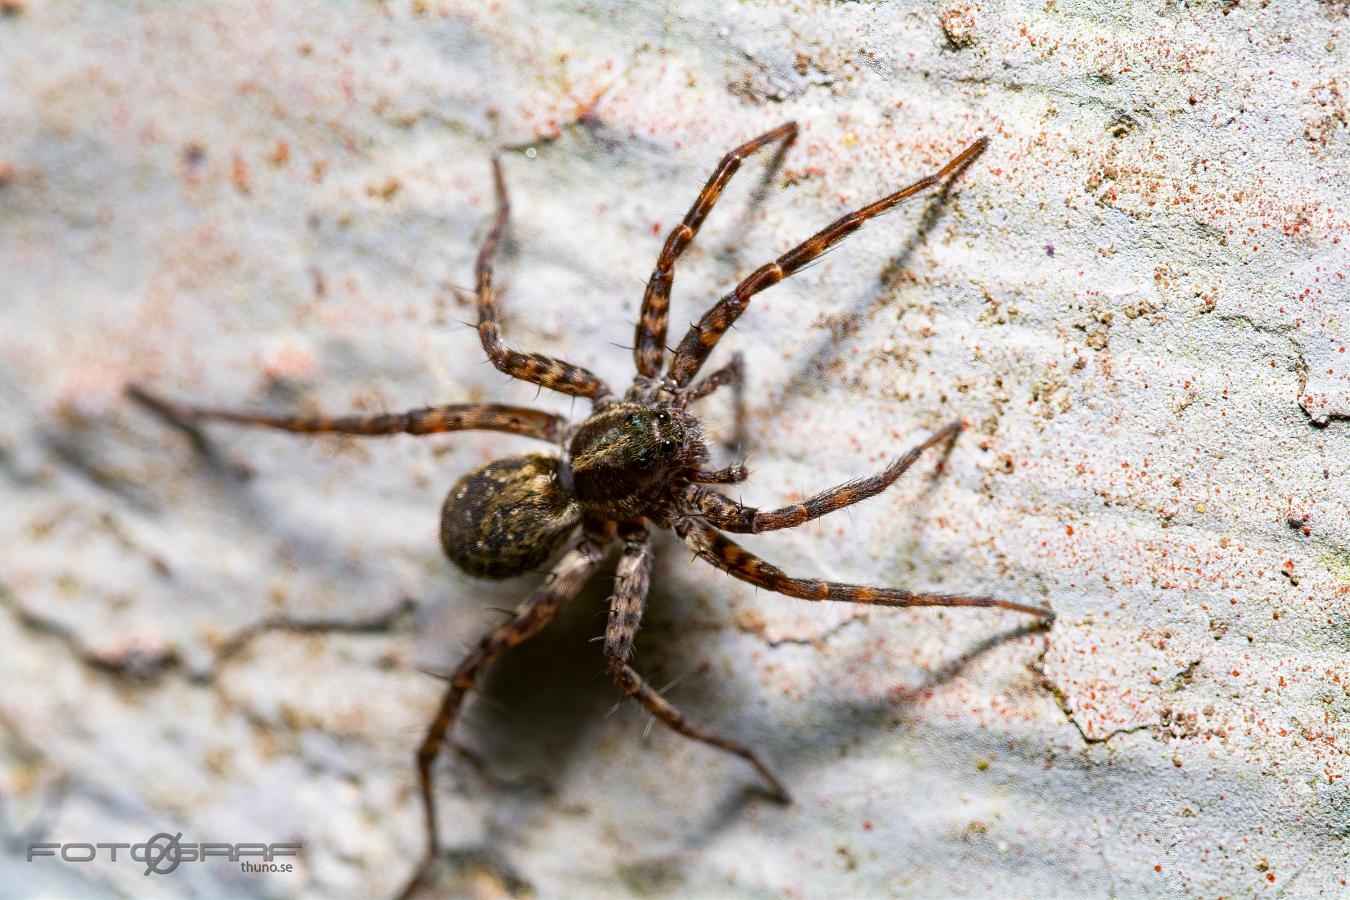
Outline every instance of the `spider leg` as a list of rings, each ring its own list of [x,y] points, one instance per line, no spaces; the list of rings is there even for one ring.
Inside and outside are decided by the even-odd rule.
[[[675,529],[697,555],[715,567],[742,581],[788,596],[813,601],[831,600],[894,607],[932,606],[955,607],[997,607],[1039,616],[1047,622],[1054,620],[1054,612],[1045,608],[987,597],[973,597],[943,594],[915,593],[899,588],[864,586],[793,577],[753,554],[710,526],[688,517],[676,521]]]
[[[551,442],[556,440],[565,424],[563,417],[530,408],[488,403],[451,404],[395,414],[360,415],[335,417],[315,415],[295,416],[275,416],[205,407],[166,400],[133,384],[126,389],[129,396],[158,415],[177,425],[186,426],[205,420],[279,429],[295,433],[334,433],[374,436],[402,433],[421,435],[464,430],[491,430],[508,432]]]
[[[738,743],[707,731],[688,722],[681,713],[645,681],[628,663],[649,585],[652,552],[647,528],[639,523],[631,523],[620,531],[625,544],[617,568],[615,586],[605,638],[605,651],[611,673],[624,695],[635,697],[646,710],[673,730],[685,736],[739,756],[751,764],[770,787],[776,798],[783,802],[791,802],[786,789],[752,750]]]
[[[650,582],[652,555],[649,532],[643,524],[635,522],[621,524],[619,534],[623,545],[617,565],[614,592],[610,600],[610,607],[605,636],[605,651],[607,659],[612,663],[626,664],[631,654],[634,641],[640,622]]]
[[[794,141],[797,133],[797,123],[790,121],[735,148],[724,157],[697,197],[682,221],[669,234],[647,285],[636,330],[634,354],[636,367],[640,376],[653,377],[658,373],[664,357],[670,294],[675,263],[694,238],[702,223],[745,158],[768,144],[781,139],[786,147]]]
[[[733,391],[733,405],[734,426],[730,441],[725,442],[736,448],[743,448],[745,439],[744,368],[743,356],[737,351],[727,365],[713,372],[692,386],[684,395],[684,401],[687,405],[711,394],[724,385],[729,385]]]
[[[608,387],[590,371],[558,359],[535,353],[522,353],[506,346],[500,339],[497,318],[497,305],[492,285],[493,259],[503,231],[508,220],[510,207],[500,162],[495,156],[492,162],[497,205],[497,212],[491,228],[480,249],[476,264],[476,292],[479,319],[477,329],[484,350],[496,368],[510,376],[570,395],[595,399],[609,393]]]
[[[698,484],[726,484],[743,482],[748,478],[749,472],[743,463],[736,463],[720,469],[712,470],[696,470],[689,476],[692,481]]]
[[[433,796],[433,766],[466,695],[488,663],[503,652],[518,645],[542,630],[565,605],[571,601],[597,569],[603,557],[603,546],[590,534],[581,539],[555,564],[544,582],[517,608],[512,619],[497,626],[481,639],[477,648],[460,662],[450,679],[451,685],[416,754],[427,835],[426,855],[400,896],[409,897],[419,888],[439,850],[436,814]]]
[[[687,390],[684,394],[685,403],[691,403],[711,394],[724,385],[731,385],[734,391],[738,392],[743,388],[744,374],[743,356],[737,351],[728,364],[706,376]]]
[[[840,218],[796,247],[756,270],[738,284],[734,290],[716,303],[686,334],[676,349],[667,373],[676,387],[686,386],[697,373],[722,336],[745,309],[753,296],[788,277],[860,228],[865,222],[888,211],[907,199],[961,170],[985,148],[988,138],[981,138],[958,154],[937,172],[875,202]]]
[[[964,427],[962,422],[957,421],[948,425],[925,441],[894,461],[883,471],[869,477],[842,484],[813,496],[801,502],[767,512],[743,505],[721,494],[693,485],[685,488],[684,497],[689,512],[700,516],[717,528],[740,533],[755,533],[793,527],[874,496],[885,490],[916,462],[923,451],[944,442],[949,444]]]

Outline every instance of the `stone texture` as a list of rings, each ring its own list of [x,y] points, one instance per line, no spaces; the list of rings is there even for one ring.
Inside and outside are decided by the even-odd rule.
[[[448,569],[435,542],[439,501],[462,471],[529,443],[493,434],[359,442],[213,428],[214,461],[121,398],[127,381],[226,406],[390,410],[454,399],[497,399],[581,414],[583,406],[507,380],[481,361],[466,286],[490,210],[489,155],[502,151],[517,216],[500,268],[509,341],[577,360],[617,384],[630,375],[631,322],[661,241],[726,148],[790,117],[804,132],[760,203],[749,166],[677,271],[674,323],[690,320],[735,278],[848,209],[929,172],[980,133],[992,142],[945,201],[927,197],[876,222],[807,271],[758,298],[725,343],[748,357],[753,471],[744,499],[769,505],[869,471],[955,416],[971,423],[938,477],[930,461],[881,498],[800,529],[746,542],[801,574],[1032,599],[1059,611],[1051,634],[1027,633],[1010,613],[822,607],[754,591],[695,563],[666,539],[636,663],[696,720],[755,744],[795,790],[787,810],[755,800],[745,765],[671,735],[613,699],[597,645],[607,584],[599,583],[552,629],[493,669],[456,735],[464,749],[441,769],[447,886],[459,894],[805,896],[1344,895],[1350,816],[1346,724],[1350,711],[1350,361],[1346,360],[1350,27],[1344,2],[1084,3],[321,3],[79,4],[26,0],[0,15],[0,686],[0,894],[390,895],[409,873],[422,838],[411,755],[441,689],[418,668],[446,669],[532,582],[476,583]],[[254,875],[217,861],[146,879],[136,863],[23,861],[27,841],[139,841],[163,830],[193,841],[305,841],[297,873]],[[712,399],[708,417],[725,430],[728,407]]]

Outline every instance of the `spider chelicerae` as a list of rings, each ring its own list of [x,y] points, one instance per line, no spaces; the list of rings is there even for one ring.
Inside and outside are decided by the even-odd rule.
[[[782,154],[796,139],[797,124],[788,122],[737,147],[723,158],[683,219],[668,235],[644,294],[633,347],[637,376],[621,398],[589,370],[556,358],[510,349],[499,337],[498,308],[492,285],[494,256],[508,221],[509,203],[499,160],[492,160],[497,212],[476,260],[477,331],[490,362],[507,375],[592,402],[591,414],[578,424],[533,408],[486,403],[450,404],[398,414],[341,417],[260,415],[171,402],[132,386],[131,396],[180,424],[212,420],[305,433],[366,435],[427,434],[476,429],[510,432],[552,444],[558,455],[536,453],[499,459],[468,472],[451,490],[443,505],[440,536],[445,555],[467,574],[485,578],[514,577],[543,566],[568,544],[543,581],[507,620],[487,633],[449,677],[450,686],[416,754],[427,836],[426,854],[403,894],[417,890],[439,850],[432,768],[466,695],[492,659],[541,631],[599,569],[610,546],[621,546],[604,643],[607,664],[620,690],[676,732],[739,756],[752,765],[777,799],[788,801],[786,788],[751,748],[692,724],[629,664],[650,581],[652,527],[672,529],[700,558],[737,579],[790,597],[890,606],[1001,607],[1053,620],[1046,608],[987,597],[912,592],[903,588],[862,586],[791,576],[733,542],[723,532],[754,533],[794,527],[883,492],[929,448],[953,442],[964,424],[954,421],[874,475],[840,485],[797,503],[767,511],[745,506],[710,488],[747,479],[743,464],[710,469],[705,429],[689,407],[725,385],[740,393],[743,374],[741,357],[695,381],[719,341],[758,293],[788,277],[871,220],[931,186],[948,183],[984,150],[987,138],[976,140],[935,173],[838,219],[802,243],[750,274],[691,326],[666,363],[668,310],[675,265],[746,156],[777,142]]]

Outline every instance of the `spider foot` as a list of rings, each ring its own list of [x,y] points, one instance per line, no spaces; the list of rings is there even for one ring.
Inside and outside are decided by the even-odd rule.
[[[771,800],[786,806],[792,802],[792,796],[778,779],[751,749],[729,747],[724,744],[721,748],[729,751],[753,765],[764,783],[757,792]]]
[[[783,805],[789,805],[793,802],[790,794],[780,780],[754,755],[751,754],[745,757],[754,767],[765,783],[758,791],[769,799]]]
[[[780,785],[762,786],[756,789],[755,793],[772,802],[785,806],[789,806],[794,802],[791,795],[785,788]]]
[[[242,481],[250,479],[254,473],[248,466],[228,459],[217,447],[200,425],[200,418],[192,408],[166,399],[134,383],[128,383],[124,389],[125,396],[148,412],[185,436],[194,451],[211,469]]]

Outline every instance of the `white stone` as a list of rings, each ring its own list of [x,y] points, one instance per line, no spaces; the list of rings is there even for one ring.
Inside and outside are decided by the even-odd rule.
[[[867,226],[809,270],[757,297],[715,357],[748,360],[752,479],[734,493],[771,506],[872,471],[954,417],[969,423],[938,478],[931,457],[884,496],[798,529],[744,542],[796,574],[1048,602],[1060,615],[1051,633],[1016,635],[1022,616],[957,610],[867,610],[794,601],[731,582],[665,537],[636,664],[696,721],[755,745],[795,792],[790,808],[745,798],[756,777],[741,761],[676,737],[616,700],[600,654],[605,578],[554,627],[497,665],[454,733],[482,762],[450,755],[437,794],[460,894],[529,886],[540,896],[926,896],[1345,895],[1350,697],[1350,334],[1348,20],[1342,3],[667,3],[71,4],[28,1],[0,19],[0,826],[0,882],[26,895],[117,893],[391,896],[411,871],[423,841],[412,754],[443,687],[417,668],[448,669],[535,581],[475,582],[450,570],[437,549],[438,506],[461,472],[532,444],[499,434],[341,441],[211,427],[223,470],[121,396],[128,381],[221,407],[394,410],[461,399],[527,403],[580,416],[587,406],[508,379],[486,364],[470,327],[473,260],[492,210],[489,158],[500,151],[513,198],[513,235],[497,263],[507,341],[575,361],[622,385],[643,284],[665,237],[726,149],[791,117],[803,132],[760,206],[749,202],[764,162],[748,163],[677,270],[671,339],[739,277],[848,210],[931,172],[980,134],[992,141],[943,203],[928,195]],[[294,874],[249,874],[217,861],[147,878],[138,865],[24,860],[28,841],[146,840],[160,830],[198,841],[305,841]],[[712,398],[709,423],[725,431],[728,406]],[[364,633],[293,625],[371,623]]]

